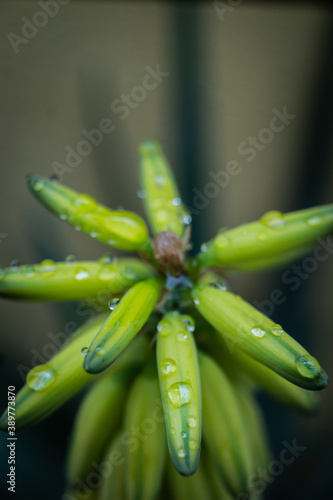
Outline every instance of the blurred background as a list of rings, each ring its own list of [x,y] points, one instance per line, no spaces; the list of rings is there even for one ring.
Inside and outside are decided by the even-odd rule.
[[[222,227],[255,220],[268,210],[290,211],[333,201],[333,118],[332,92],[333,13],[325,4],[236,1],[192,3],[85,1],[56,2],[48,12],[36,1],[0,1],[1,102],[0,266],[5,267],[15,258],[23,264],[39,262],[44,259],[63,260],[69,253],[86,260],[96,258],[109,249],[77,232],[39,206],[24,184],[28,172],[49,176],[58,173],[66,185],[91,194],[110,207],[124,206],[143,215],[142,203],[138,196],[137,151],[139,143],[148,138],[159,139],[175,172],[186,204],[196,209],[193,215],[193,237],[196,250]],[[332,444],[333,390],[330,386],[322,395],[322,409],[314,419],[296,415],[265,396],[260,397],[266,417],[274,457],[278,458],[284,440],[306,446],[306,450],[273,481],[266,491],[266,499],[331,498],[333,450]],[[306,272],[295,291],[281,278],[286,269],[259,275],[234,276],[231,281],[235,291],[251,302],[263,303],[274,289],[280,289],[286,298],[270,315],[313,354],[332,378],[332,295],[333,261],[332,255],[313,272]],[[78,317],[75,303],[52,304],[0,302],[1,327],[0,408],[6,407],[8,385],[23,386],[19,366],[31,368],[42,354],[50,333],[61,333],[69,322],[80,324],[84,318]],[[17,444],[17,500],[35,498],[60,499],[64,488],[64,458],[72,422],[80,397],[75,398],[42,424],[19,433]],[[101,144],[92,147],[90,152],[81,148],[80,142],[105,119],[113,121]],[[7,452],[5,434],[1,434],[1,498],[10,498],[5,480]],[[231,160],[238,163],[237,175],[226,175]],[[211,185],[214,174],[228,180],[222,185]],[[271,126],[274,115],[280,117],[278,132]]]

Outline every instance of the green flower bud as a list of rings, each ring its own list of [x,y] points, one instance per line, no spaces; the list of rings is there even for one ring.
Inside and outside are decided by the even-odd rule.
[[[189,224],[191,220],[181,201],[176,183],[174,177],[166,159],[163,154],[161,148],[157,142],[151,141],[146,141],[140,145],[140,171],[142,190],[142,195],[146,211],[147,217],[154,233],[157,234],[163,231],[170,231],[176,234],[179,238],[183,235],[185,224]]]
[[[75,335],[68,341],[60,352],[44,365],[38,365],[31,369],[27,376],[26,384],[19,392],[16,397],[16,429],[21,428],[29,424],[38,422],[52,413],[92,380],[97,380],[96,376],[87,373],[83,368],[83,357],[86,353],[87,347],[94,337],[107,316],[103,314],[79,328]],[[137,368],[147,356],[148,345],[146,338],[139,338],[128,350],[110,369],[110,373],[116,373],[129,367]],[[0,428],[6,430],[8,423],[7,409],[0,419]]]
[[[238,348],[294,383],[306,389],[317,390],[322,389],[327,386],[328,378],[316,359],[309,355],[307,351],[284,331],[280,325],[276,325],[271,319],[261,313],[238,296],[233,294],[222,287],[220,290],[213,282],[211,286],[201,284],[195,287],[192,293],[195,305],[204,318],[222,335],[226,338],[229,345]]]
[[[159,385],[155,366],[149,365],[147,369],[138,376],[131,387],[125,411],[124,435],[128,443],[125,452],[125,483],[127,491],[126,499],[131,500],[142,499],[155,500],[162,482],[166,455],[166,440],[164,424],[159,407],[160,397]],[[137,440],[136,445],[132,447],[133,439]],[[139,432],[139,439],[137,436],[135,429]]]
[[[14,269],[8,268],[4,270],[0,284],[0,295],[11,299],[30,300],[75,300],[96,297],[105,297],[122,292],[137,282],[153,276],[152,268],[137,259],[121,259],[112,261],[102,257],[98,262],[85,261],[77,262],[71,260],[56,263],[51,260],[46,260],[37,265],[21,266]]]
[[[200,454],[201,442],[201,390],[200,377],[197,358],[196,345],[192,333],[194,329],[194,323],[191,317],[180,315],[176,312],[169,312],[158,325],[157,346],[157,362],[166,428],[169,450],[173,465],[180,474],[188,476],[194,473],[197,468]]]
[[[282,265],[296,259],[309,252],[315,243],[317,238],[327,234],[333,230],[333,204],[289,213],[284,215],[279,212],[273,211],[267,213],[258,221],[241,225],[233,229],[222,231],[211,241],[202,245],[202,251],[198,257],[202,266],[220,266],[229,271],[250,271],[267,269]]]
[[[158,280],[154,279],[150,279],[138,283],[128,290],[121,300],[110,307],[114,309],[105,322],[90,345],[84,360],[84,369],[89,373],[98,373],[104,370],[113,363],[144,325],[152,312],[159,296],[159,290],[160,284]]]
[[[124,405],[131,373],[130,371],[115,373],[108,373],[96,382],[85,397],[76,416],[69,451],[67,465],[67,482],[75,488],[78,479],[85,483],[90,472],[94,472],[92,465],[95,462],[100,463],[107,444],[111,439],[121,424]]]
[[[148,243],[148,235],[147,228],[143,220],[137,215],[131,212],[122,210],[112,211],[106,207],[97,203],[91,196],[84,194],[80,194],[73,190],[64,186],[56,181],[52,181],[43,177],[35,175],[30,175],[27,180],[30,189],[36,198],[61,219],[69,223],[79,230],[98,240],[108,244],[116,248],[126,250],[142,250]]]

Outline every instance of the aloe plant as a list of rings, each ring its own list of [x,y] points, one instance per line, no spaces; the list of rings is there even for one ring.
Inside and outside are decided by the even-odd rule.
[[[182,201],[175,179],[158,143],[146,140],[140,147],[141,196],[143,200],[152,235],[143,219],[131,211],[109,209],[87,194],[80,194],[54,180],[35,175],[28,176],[28,185],[35,198],[62,220],[110,247],[137,253],[137,257],[102,258],[95,262],[68,259],[64,263],[46,260],[39,264],[24,266],[16,265],[0,271],[0,294],[3,298],[26,300],[80,300],[107,292],[108,297],[103,312],[82,326],[51,360],[32,369],[16,399],[16,429],[35,423],[46,417],[86,385],[91,385],[76,419],[68,457],[66,498],[83,498],[80,489],[85,484],[85,498],[105,498],[117,494],[117,500],[167,498],[162,481],[172,481],[169,493],[173,498],[238,498],[242,493],[259,498],[251,480],[259,463],[262,467],[269,455],[265,435],[258,423],[262,418],[253,396],[254,391],[261,386],[282,402],[308,413],[317,408],[318,400],[313,392],[326,388],[328,378],[318,361],[278,325],[228,289],[224,277],[227,273],[268,269],[283,265],[309,251],[319,238],[333,231],[333,205],[311,208],[284,215],[279,212],[268,212],[258,221],[221,231],[194,256],[189,256],[191,216]],[[0,419],[1,430],[7,431],[10,422],[7,409]],[[97,481],[91,482],[98,469]]]

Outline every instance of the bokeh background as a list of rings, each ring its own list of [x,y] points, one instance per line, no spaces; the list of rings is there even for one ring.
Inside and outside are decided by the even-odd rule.
[[[211,172],[225,171],[229,160],[237,160],[242,171],[215,194],[193,218],[194,246],[213,236],[219,228],[257,219],[269,209],[287,211],[333,202],[333,125],[332,86],[333,15],[328,6],[314,2],[283,3],[225,2],[226,9],[212,2],[193,3],[72,1],[58,5],[58,12],[24,42],[16,43],[23,28],[42,8],[36,1],[0,1],[1,163],[0,201],[0,266],[7,267],[13,258],[23,263],[35,263],[47,258],[62,260],[70,253],[81,259],[95,259],[109,249],[74,230],[39,206],[26,189],[25,176],[31,172],[49,176],[55,173],[54,162],[65,163],[66,146],[75,149],[84,136],[81,130],[97,128],[101,119],[110,118],[116,128],[71,171],[63,173],[63,182],[79,191],[88,192],[110,207],[124,206],[143,214],[141,201],[138,197],[137,148],[142,139],[154,138],[160,141],[174,169],[186,203],[193,207],[197,190],[204,194]],[[293,414],[264,395],[260,398],[267,420],[273,454],[277,459],[285,441],[295,440],[307,449],[267,488],[266,499],[332,498],[332,444],[333,390],[330,386],[322,395],[322,410],[312,419]],[[278,287],[287,297],[284,303],[275,307],[271,316],[317,357],[332,378],[332,296],[333,256],[303,279],[295,292],[282,281],[283,270],[258,275],[236,276],[232,279],[233,288],[248,300],[262,302]],[[8,385],[23,385],[17,366],[32,367],[48,342],[48,334],[62,332],[68,322],[81,323],[84,318],[78,316],[75,303],[52,304],[48,303],[25,304],[2,301],[0,305],[1,331],[0,402],[5,409]],[[77,397],[43,423],[17,435],[17,500],[35,498],[60,499],[64,486],[64,458],[74,413],[81,398]],[[275,109],[284,109],[295,116],[286,127],[258,149],[252,162],[240,145],[250,137],[267,137],[262,129],[268,126]],[[143,97],[135,87],[142,85],[148,67],[155,69],[157,65],[168,75]],[[125,119],[110,107],[113,102],[132,92],[142,100],[134,100]],[[1,498],[10,498],[5,482],[7,473],[5,435],[1,435]]]

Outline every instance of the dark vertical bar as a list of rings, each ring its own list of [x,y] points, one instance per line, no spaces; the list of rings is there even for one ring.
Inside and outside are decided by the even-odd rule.
[[[175,100],[175,113],[180,139],[180,159],[185,175],[186,186],[182,186],[182,193],[186,204],[190,207],[192,203],[192,187],[199,186],[200,176],[201,152],[200,113],[199,109],[200,97],[200,21],[198,9],[198,4],[180,4],[175,7],[174,14],[174,38],[173,55],[176,61],[177,80],[176,87],[177,96]],[[201,218],[192,214],[193,219],[192,232],[193,251],[198,251],[200,246]]]

